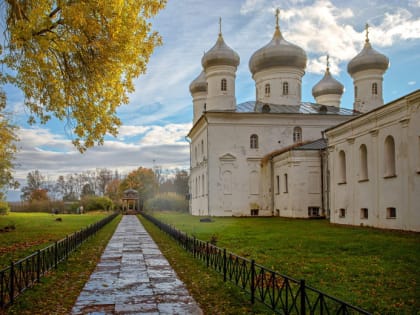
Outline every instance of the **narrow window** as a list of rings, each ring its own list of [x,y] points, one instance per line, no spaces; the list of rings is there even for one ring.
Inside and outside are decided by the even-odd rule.
[[[204,181],[205,178],[203,174],[202,176],[202,196],[206,195],[205,194],[205,179]]]
[[[384,172],[384,177],[393,177],[396,175],[395,154],[395,144],[394,139],[393,137],[389,135],[385,140],[384,147],[384,167],[385,165]]]
[[[338,183],[341,184],[345,184],[346,182],[346,160],[345,153],[342,149],[339,153],[338,158]]]
[[[359,169],[359,179],[360,181],[364,181],[368,179],[368,172],[367,153],[367,148],[365,144],[362,144],[359,149],[359,153],[360,159],[359,164],[360,162]]]
[[[222,79],[221,82],[221,91],[227,91],[227,81],[226,79]]]
[[[289,93],[289,86],[288,82],[284,82],[283,85],[283,95],[288,95]]]
[[[395,219],[396,217],[396,208],[394,207],[388,207],[387,210],[387,219]]]
[[[198,160],[197,153],[197,146],[195,146],[195,158],[196,164]]]
[[[361,219],[368,219],[368,209],[366,208],[361,208],[360,211]]]
[[[279,194],[280,192],[280,176],[277,175],[276,178],[276,194]]]
[[[288,174],[284,174],[284,193],[288,193]]]
[[[271,93],[270,88],[270,84],[266,84],[265,87],[265,96],[268,97],[270,96],[270,91]]]
[[[339,217],[341,218],[345,218],[346,214],[346,209],[342,208],[341,208],[339,210]]]
[[[252,136],[251,134],[250,141],[250,148],[253,149],[257,149],[258,147],[258,135],[254,134]]]
[[[377,95],[378,93],[378,88],[377,83],[372,83],[372,95]]]
[[[358,90],[356,85],[354,88],[354,98],[357,99],[358,95]]]
[[[202,139],[201,144],[201,150],[202,148],[201,152],[202,150],[202,155],[204,155],[204,142]]]
[[[196,177],[195,179],[195,199],[197,197],[198,193],[198,181]]]
[[[293,132],[293,142],[295,143],[302,142],[302,128],[300,127],[294,127]]]

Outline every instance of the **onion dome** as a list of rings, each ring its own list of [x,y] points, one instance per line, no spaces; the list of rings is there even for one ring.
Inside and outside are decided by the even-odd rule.
[[[239,65],[240,59],[239,55],[231,48],[225,43],[222,35],[221,28],[221,18],[220,20],[220,29],[217,41],[215,45],[202,57],[202,65],[205,69],[211,66],[225,65],[237,67]]]
[[[389,59],[384,55],[373,49],[369,41],[368,34],[368,29],[369,25],[366,23],[366,39],[365,44],[361,52],[350,61],[347,68],[348,74],[352,75],[357,72],[364,70],[372,69],[376,69],[386,71],[389,65]]]
[[[253,75],[258,72],[264,70],[275,67],[281,67],[283,66],[301,68],[303,71],[306,67],[307,57],[305,52],[302,48],[287,41],[282,36],[279,26],[279,11],[277,8],[276,15],[276,28],[272,40],[266,45],[253,54],[249,62],[249,66],[250,70]]]
[[[344,87],[340,82],[333,78],[329,70],[329,56],[327,56],[327,68],[324,77],[314,86],[312,90],[312,94],[315,98],[319,96],[324,95],[333,94],[342,95],[344,90]]]
[[[197,92],[207,92],[207,83],[204,71],[201,71],[200,75],[192,81],[189,87],[191,95]]]

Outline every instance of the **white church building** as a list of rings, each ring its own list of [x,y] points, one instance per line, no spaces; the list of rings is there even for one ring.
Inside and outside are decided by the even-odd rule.
[[[301,98],[301,85],[308,57],[303,49],[285,40],[281,32],[277,15],[273,39],[253,54],[249,61],[249,66],[256,89],[256,100],[237,104],[235,94],[235,78],[240,59],[237,53],[226,44],[220,31],[216,43],[202,58],[203,72],[189,85],[193,101],[193,126],[188,135],[190,142],[190,212],[194,215],[219,216],[279,216],[300,218],[325,217],[336,223],[420,231],[420,90],[387,104],[383,104],[382,89],[383,75],[389,64],[388,58],[372,48],[366,32],[366,42],[362,51],[349,62],[348,71],[354,81],[354,110],[340,107],[344,86],[332,77],[328,64],[324,76],[311,90],[316,103],[303,102]]]

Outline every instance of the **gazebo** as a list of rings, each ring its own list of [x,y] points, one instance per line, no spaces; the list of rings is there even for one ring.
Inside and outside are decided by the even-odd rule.
[[[140,211],[140,200],[138,191],[137,191],[133,189],[128,189],[123,192],[122,203],[122,208],[123,212],[130,211],[128,210]]]

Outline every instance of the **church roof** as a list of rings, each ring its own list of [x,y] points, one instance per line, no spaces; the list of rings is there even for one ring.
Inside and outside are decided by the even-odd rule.
[[[249,101],[237,105],[236,112],[246,113],[247,112],[275,113],[278,114],[314,114],[337,115],[341,115],[348,116],[354,115],[359,113],[351,109],[341,108],[334,106],[330,106],[319,104],[307,102],[301,102],[300,105],[282,105],[263,103],[261,102]]]
[[[293,148],[293,150],[318,150],[325,149],[327,146],[327,140],[323,138],[322,138],[312,142],[303,144],[303,145]]]

